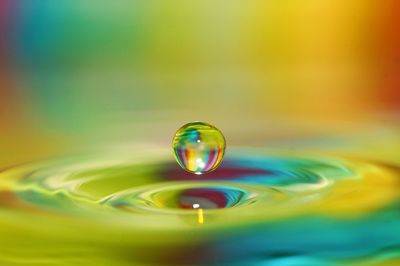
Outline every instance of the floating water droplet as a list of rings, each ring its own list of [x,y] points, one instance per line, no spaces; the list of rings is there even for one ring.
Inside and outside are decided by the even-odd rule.
[[[198,175],[215,170],[221,162],[225,151],[225,139],[221,131],[215,127],[209,124],[201,122],[194,122],[185,125],[178,130],[175,135],[172,143],[175,158],[179,165],[185,170]]]

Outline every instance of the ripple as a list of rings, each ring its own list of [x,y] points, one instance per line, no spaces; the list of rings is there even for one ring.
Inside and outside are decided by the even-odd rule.
[[[120,209],[135,209],[144,207],[149,210],[160,209],[173,210],[191,210],[194,204],[198,204],[204,209],[224,209],[241,206],[245,206],[250,202],[254,203],[261,200],[266,207],[276,203],[273,197],[264,196],[269,195],[281,194],[289,202],[297,201],[306,202],[313,198],[308,196],[313,194],[321,196],[337,180],[356,177],[356,171],[341,161],[336,159],[294,158],[267,154],[269,155],[245,156],[227,158],[225,163],[218,169],[211,173],[201,176],[193,175],[181,170],[176,164],[166,163],[153,164],[142,162],[130,161],[123,157],[119,160],[91,157],[75,159],[56,160],[48,163],[28,166],[17,169],[18,175],[13,190],[17,192],[19,198],[34,205],[61,210],[77,208],[86,204],[102,206],[116,206]]]
[[[260,192],[250,190],[242,187],[210,184],[204,184],[200,182],[195,182],[183,183],[179,182],[172,184],[163,184],[150,187],[137,191],[126,191],[118,193],[108,198],[103,202],[112,206],[126,210],[134,210],[138,208],[142,208],[153,211],[174,211],[179,213],[179,210],[186,212],[198,207],[209,210],[231,208],[250,204],[256,200]]]
[[[351,168],[347,162],[343,160],[328,158],[323,159],[309,158],[301,158],[272,155],[258,156],[241,156],[227,158],[220,168],[206,175],[202,176],[192,175],[186,172],[181,171],[175,164],[168,164],[160,171],[159,175],[171,181],[185,181],[189,180],[204,181],[225,181],[244,184],[251,184],[278,188],[295,191],[296,187],[304,191],[325,189],[337,180],[357,176],[358,174],[356,169]]]
[[[0,203],[3,223],[20,228],[14,230],[13,237],[21,230],[21,239],[27,230],[38,232],[53,240],[71,237],[70,241],[87,247],[87,239],[95,239],[102,248],[102,252],[114,244],[114,251],[124,245],[129,255],[133,246],[137,250],[146,245],[152,250],[151,255],[135,254],[134,259],[141,257],[144,265],[157,256],[176,265],[190,260],[208,264],[207,255],[210,250],[217,253],[220,265],[232,259],[246,265],[263,254],[270,260],[269,254],[280,254],[285,251],[295,254],[332,254],[338,258],[348,258],[351,247],[358,246],[356,257],[361,257],[383,249],[388,245],[395,246],[400,238],[400,232],[397,225],[388,221],[398,221],[398,203],[400,190],[399,169],[395,166],[353,158],[324,156],[320,154],[305,156],[244,152],[234,154],[227,158],[216,171],[202,176],[188,174],[173,163],[150,156],[146,158],[133,158],[125,155],[85,156],[53,160],[20,166],[0,172]],[[180,255],[194,249],[203,255],[187,258]],[[373,239],[379,233],[379,240],[362,243],[358,239]],[[124,236],[126,243],[122,245],[118,236]],[[201,226],[199,220],[198,209],[202,209]],[[40,238],[31,241],[37,244],[42,243]],[[66,230],[72,223],[74,229]],[[337,244],[331,239],[341,239]],[[163,255],[174,254],[174,258]],[[4,236],[7,231],[0,229]],[[78,233],[71,233],[76,229]]]

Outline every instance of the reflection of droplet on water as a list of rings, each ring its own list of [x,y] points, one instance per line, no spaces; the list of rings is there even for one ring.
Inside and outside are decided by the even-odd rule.
[[[215,209],[220,208],[227,208],[232,207],[236,205],[241,201],[244,196],[243,191],[224,188],[190,188],[182,191],[178,198],[178,204],[180,208],[190,209],[191,208]]]
[[[185,125],[178,130],[175,135],[173,141],[173,147],[175,159],[182,168],[190,173],[201,174],[215,170],[221,162],[225,151],[225,139],[221,131],[215,127],[209,124],[201,122],[194,122]]]

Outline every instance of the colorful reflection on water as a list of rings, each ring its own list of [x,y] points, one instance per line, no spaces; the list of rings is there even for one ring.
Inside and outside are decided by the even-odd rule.
[[[60,159],[10,168],[0,173],[1,187],[0,203],[7,212],[2,212],[2,234],[8,242],[1,254],[2,260],[67,265],[73,261],[76,265],[110,263],[114,265],[180,265],[184,264],[201,265],[207,264],[220,265],[380,265],[386,261],[397,261],[400,240],[399,213],[400,170],[392,165],[360,159],[318,154],[296,155],[288,153],[274,153],[261,149],[254,150],[238,149],[231,152],[219,169],[207,175],[199,176],[185,172],[160,152],[141,158],[126,154],[91,155]],[[23,251],[24,257],[17,256],[23,243],[31,247]]]

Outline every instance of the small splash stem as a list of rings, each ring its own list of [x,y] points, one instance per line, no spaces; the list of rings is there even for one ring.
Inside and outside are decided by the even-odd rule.
[[[203,209],[199,207],[201,206],[198,204],[193,204],[193,208],[198,210],[198,222],[199,224],[203,224],[204,222]]]
[[[198,210],[198,222],[199,224],[203,224],[204,223],[203,210],[204,209],[200,208]]]

